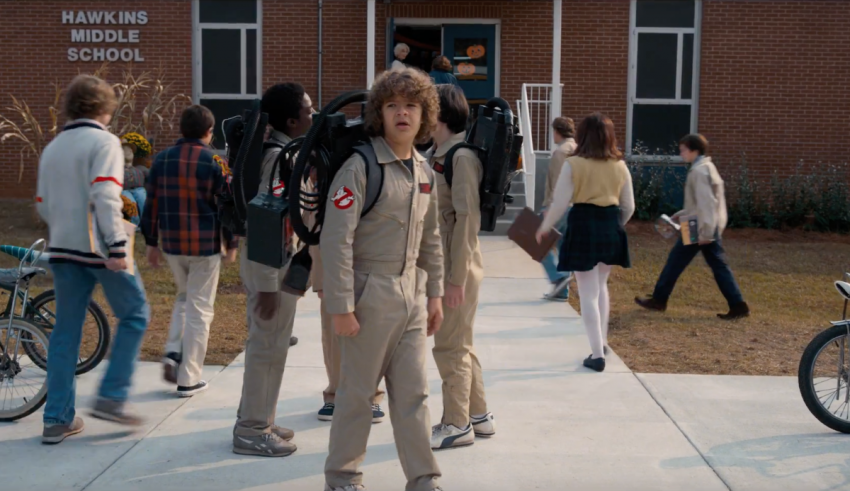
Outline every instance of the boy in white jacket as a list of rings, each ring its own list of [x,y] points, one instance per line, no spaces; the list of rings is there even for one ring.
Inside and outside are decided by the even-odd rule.
[[[107,371],[102,381],[92,413],[94,417],[128,425],[141,425],[142,419],[130,414],[124,408],[141,343],[150,315],[139,270],[129,271],[126,258],[134,252],[128,248],[128,236],[123,223],[121,194],[124,175],[123,153],[119,139],[106,129],[117,103],[112,87],[96,77],[80,74],[70,85],[66,94],[65,114],[68,123],[44,150],[40,160],[36,201],[38,212],[49,227],[49,263],[53,273],[57,308],[55,325],[50,338],[47,366],[47,400],[44,412],[43,443],[57,443],[83,430],[83,420],[75,414],[75,373],[86,311],[96,284],[100,283],[111,307],[119,321]]]
[[[647,309],[662,311],[666,310],[668,300],[679,277],[698,252],[702,253],[713,273],[716,281],[730,308],[729,313],[717,315],[722,319],[731,320],[748,316],[750,312],[748,305],[744,300],[727,261],[721,244],[720,237],[727,223],[727,213],[723,181],[707,153],[709,143],[701,134],[689,134],[680,141],[680,155],[691,166],[688,172],[684,196],[684,209],[675,214],[673,218],[677,222],[680,216],[697,215],[699,243],[685,246],[680,238],[672,250],[651,296],[635,299],[637,304]]]

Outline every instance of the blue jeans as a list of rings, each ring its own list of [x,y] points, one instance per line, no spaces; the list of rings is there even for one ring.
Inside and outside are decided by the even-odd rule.
[[[144,187],[140,187],[136,188],[122,191],[122,195],[126,196],[132,200],[137,204],[138,212],[139,216],[132,218],[131,222],[135,225],[139,225],[141,218],[143,214],[146,200],[146,191]]]
[[[554,284],[569,276],[569,272],[558,271],[557,267],[559,254],[567,227],[567,218],[569,214],[569,209],[558,223],[556,223],[555,227],[561,234],[561,238],[557,241],[555,249],[549,251],[549,253],[545,256],[541,262],[548,277],[550,282]]]
[[[115,272],[104,269],[94,269],[72,264],[53,264],[54,286],[56,294],[56,322],[49,340],[47,367],[47,383],[48,391],[43,420],[45,424],[70,424],[75,418],[75,373],[79,355],[83,327],[92,293],[97,283],[101,284],[108,301],[119,322],[112,346],[109,364],[98,393],[101,398],[122,402],[127,400],[132,377],[144,334],[150,318],[150,313],[141,276],[137,268],[134,276],[124,272]]]
[[[655,287],[653,298],[665,303],[669,298],[679,277],[697,254],[701,252],[712,271],[718,286],[730,307],[740,304],[744,301],[738,285],[725,257],[725,252],[718,236],[716,240],[707,245],[700,245],[696,244],[685,246],[680,238],[669,254],[668,259]]]

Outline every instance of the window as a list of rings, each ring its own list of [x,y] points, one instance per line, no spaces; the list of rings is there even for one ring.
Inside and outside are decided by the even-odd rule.
[[[699,28],[701,0],[632,0],[629,75],[629,94],[627,140],[628,153],[659,155],[678,154],[677,142],[683,136],[696,130],[697,112]]]
[[[252,100],[261,97],[261,0],[195,0],[193,4],[195,24],[194,47],[194,99],[212,110],[216,118],[215,136],[212,144],[218,148],[223,148],[223,136],[221,132],[221,123],[224,119],[240,114],[251,105]]]

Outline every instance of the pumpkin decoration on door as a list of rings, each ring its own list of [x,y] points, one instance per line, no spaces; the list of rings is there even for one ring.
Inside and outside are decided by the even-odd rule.
[[[459,74],[465,76],[475,75],[476,68],[474,64],[464,62],[457,65],[457,69]]]
[[[467,47],[467,55],[472,59],[478,59],[483,57],[486,53],[485,46],[478,44]]]

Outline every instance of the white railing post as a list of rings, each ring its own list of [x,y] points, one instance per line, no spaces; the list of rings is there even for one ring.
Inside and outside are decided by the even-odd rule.
[[[522,90],[520,107],[521,117],[520,115],[521,131],[523,135],[523,149],[522,153],[523,161],[523,170],[526,204],[531,209],[535,209],[535,179],[536,157],[534,149],[528,94],[528,86],[523,83]]]
[[[375,21],[376,11],[375,0],[368,0],[367,5],[367,85],[366,90],[371,89],[373,83],[375,78],[375,40],[376,32]]]
[[[550,100],[551,108],[549,121],[547,121],[547,125],[551,125],[551,121],[561,116],[561,72],[562,18],[562,0],[553,0],[553,48],[552,71],[552,80]],[[548,142],[550,149],[554,150],[554,134],[550,131],[546,131],[549,135]]]

